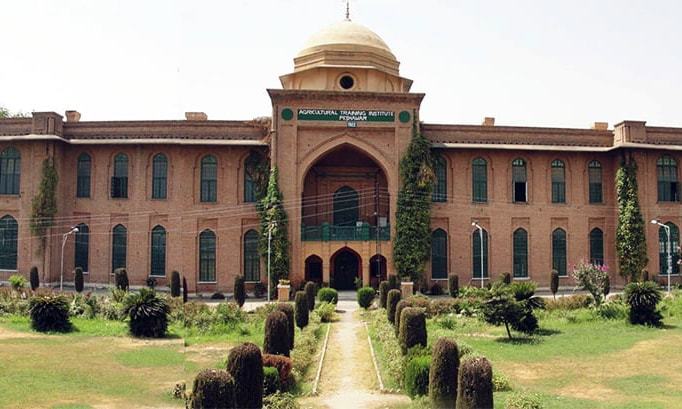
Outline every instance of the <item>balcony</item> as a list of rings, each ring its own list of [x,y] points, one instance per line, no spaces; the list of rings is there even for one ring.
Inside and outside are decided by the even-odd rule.
[[[301,225],[301,241],[374,241],[378,240],[385,241],[390,241],[390,225],[380,227],[372,226],[367,223],[363,223],[356,226],[340,226],[327,223],[323,223],[320,225],[312,226]]]

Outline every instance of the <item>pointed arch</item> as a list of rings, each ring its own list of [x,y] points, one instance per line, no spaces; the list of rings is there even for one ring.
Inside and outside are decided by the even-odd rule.
[[[160,225],[156,225],[151,232],[151,256],[150,275],[162,277],[166,275],[166,258],[167,236],[166,229]]]
[[[552,268],[558,272],[560,276],[568,276],[567,267],[567,248],[566,231],[561,228],[557,228],[552,233]]]
[[[516,278],[526,278],[529,276],[528,261],[528,234],[526,230],[522,228],[517,228],[513,234],[513,276]]]
[[[10,215],[4,215],[0,220],[0,270],[6,270],[17,271],[18,233],[18,224],[15,218]]]
[[[433,231],[431,237],[431,279],[447,279],[448,275],[448,239],[446,231],[440,228]]]
[[[244,234],[243,243],[243,257],[244,269],[243,273],[246,282],[258,282],[261,280],[260,275],[260,256],[258,251],[259,233],[255,230],[251,229]]]
[[[211,229],[205,229],[199,235],[199,282],[209,282],[211,283],[216,282],[216,235]]]
[[[126,268],[127,262],[127,228],[121,224],[117,224],[112,230],[112,272],[119,268]]]
[[[589,239],[590,257],[590,263],[598,265],[604,265],[604,235],[602,230],[598,228],[595,228],[590,231]]]

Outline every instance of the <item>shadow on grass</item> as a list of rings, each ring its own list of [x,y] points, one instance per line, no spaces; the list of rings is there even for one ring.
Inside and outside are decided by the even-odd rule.
[[[562,334],[562,331],[554,329],[540,328],[535,333],[536,335],[541,336],[550,336],[555,335]]]
[[[542,342],[541,338],[535,337],[520,336],[522,337],[517,337],[510,339],[508,337],[500,338],[495,339],[495,342],[506,344],[519,345],[536,345]]]

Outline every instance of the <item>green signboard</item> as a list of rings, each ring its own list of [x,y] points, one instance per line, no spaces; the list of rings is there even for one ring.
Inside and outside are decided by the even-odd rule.
[[[297,113],[297,120],[314,121],[332,121],[355,122],[394,122],[395,118],[395,112],[391,111],[357,110],[331,109],[314,109],[300,108]]]

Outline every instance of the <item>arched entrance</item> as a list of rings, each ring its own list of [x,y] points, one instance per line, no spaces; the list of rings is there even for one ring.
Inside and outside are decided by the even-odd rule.
[[[356,278],[361,278],[361,258],[356,252],[348,248],[342,248],[331,257],[331,286],[338,290],[354,290],[355,286],[354,282]]]
[[[386,260],[384,256],[378,254],[373,256],[370,260],[370,282],[373,287],[377,288],[380,282],[387,279]]]
[[[305,281],[312,281],[318,284],[322,284],[322,259],[316,255],[312,255],[305,259]]]

